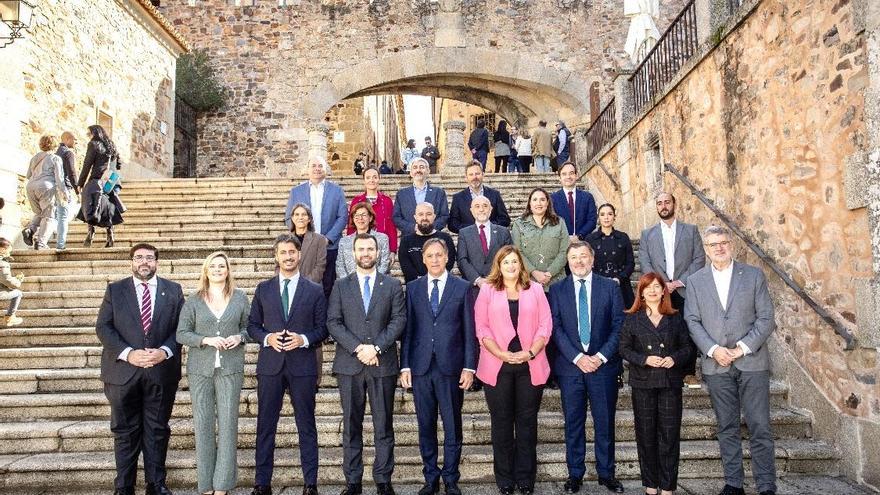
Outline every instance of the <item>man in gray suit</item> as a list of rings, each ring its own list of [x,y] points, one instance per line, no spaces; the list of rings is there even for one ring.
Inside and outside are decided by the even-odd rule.
[[[493,260],[495,255],[502,246],[512,244],[511,236],[508,229],[491,223],[492,206],[490,200],[484,196],[476,196],[471,203],[470,210],[475,220],[475,224],[460,229],[457,252],[458,265],[464,279],[477,287],[481,286],[491,270]]]
[[[688,280],[684,314],[693,340],[707,358],[702,361],[703,376],[708,386],[718,425],[717,431],[726,483],[721,495],[743,495],[744,477],[740,429],[740,413],[741,409],[750,433],[751,466],[760,495],[776,495],[774,442],[770,424],[769,373],[769,353],[765,342],[775,328],[774,311],[765,276],[759,268],[734,261],[730,233],[725,227],[712,226],[705,230],[705,245],[711,264],[693,274]]]
[[[670,294],[673,307],[679,311],[684,309],[687,283],[690,276],[705,266],[705,255],[699,231],[696,225],[680,222],[676,219],[676,198],[666,191],[658,193],[655,197],[656,208],[661,221],[657,224],[642,231],[639,246],[639,259],[642,273],[656,272],[664,278],[667,290]],[[683,369],[686,375],[684,381],[689,388],[699,388],[700,384],[695,375],[696,369],[696,355],[692,360],[684,364]]]
[[[356,234],[353,245],[357,266],[356,272],[336,281],[330,297],[327,320],[328,331],[337,343],[333,371],[337,376],[343,415],[343,471],[347,484],[340,495],[358,495],[362,493],[363,460],[363,423],[366,399],[369,399],[374,429],[375,456],[373,470],[373,479],[377,486],[377,495],[394,495],[391,479],[394,466],[393,402],[399,368],[397,341],[405,328],[406,308],[402,287],[398,280],[380,273],[376,268],[378,256],[378,242],[372,234]]]

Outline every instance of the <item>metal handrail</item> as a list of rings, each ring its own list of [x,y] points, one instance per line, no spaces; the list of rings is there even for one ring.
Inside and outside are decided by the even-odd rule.
[[[855,336],[839,322],[833,318],[829,312],[822,306],[788,275],[770,255],[759,246],[755,240],[741,228],[725,213],[719,208],[673,165],[666,162],[665,168],[676,177],[708,208],[733,232],[744,241],[749,248],[787,285],[826,323],[846,342],[845,350],[852,350],[855,346]]]
[[[613,139],[617,132],[616,125],[616,112],[615,99],[611,98],[607,105],[601,110],[596,118],[589,128],[585,131],[584,135],[586,143],[589,147],[586,153],[587,163],[607,144]]]

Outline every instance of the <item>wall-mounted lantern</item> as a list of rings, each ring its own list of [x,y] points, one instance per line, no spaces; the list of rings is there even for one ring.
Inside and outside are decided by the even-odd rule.
[[[20,31],[29,29],[31,25],[35,8],[33,4],[26,0],[0,0],[0,33],[0,48],[1,48],[13,43],[15,39],[24,38]]]

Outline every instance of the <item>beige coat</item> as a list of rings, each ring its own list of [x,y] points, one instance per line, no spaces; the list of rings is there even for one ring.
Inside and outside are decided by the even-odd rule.
[[[532,133],[532,156],[551,156],[552,152],[552,139],[550,130],[546,127],[537,126]]]

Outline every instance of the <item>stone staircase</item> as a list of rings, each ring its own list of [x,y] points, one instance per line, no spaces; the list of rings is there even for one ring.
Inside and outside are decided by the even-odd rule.
[[[281,216],[292,181],[261,179],[163,179],[125,183],[123,198],[129,208],[113,248],[80,248],[86,226],[73,222],[67,251],[16,251],[13,271],[25,273],[22,327],[0,330],[0,490],[12,493],[45,488],[111,488],[114,468],[108,407],[99,378],[101,348],[94,331],[95,318],[107,283],[129,275],[128,245],[145,240],[161,247],[159,274],[182,284],[187,293],[195,288],[204,256],[222,247],[233,259],[235,276],[240,287],[252,294],[257,282],[273,275],[271,240],[285,229]],[[831,446],[813,439],[809,416],[788,406],[786,387],[775,381],[771,388],[777,463],[780,474],[838,475],[837,453]],[[682,478],[720,477],[722,469],[714,436],[715,420],[705,390],[686,390],[680,468]],[[317,400],[319,440],[322,445],[320,483],[337,484],[341,481],[341,426],[335,378],[329,375],[334,346],[326,346],[323,382]],[[482,393],[466,393],[464,407],[464,454],[461,468],[464,482],[486,482],[492,479],[490,420]],[[196,474],[190,395],[184,375],[174,411],[168,465],[171,486],[194,486]],[[539,480],[563,480],[566,474],[560,392],[547,390],[540,415]],[[397,439],[395,481],[417,484],[422,478],[412,394],[398,389],[394,432]],[[240,486],[249,486],[253,479],[257,401],[255,372],[257,347],[248,345],[246,375],[240,401],[239,454]],[[639,477],[629,388],[622,389],[616,426],[618,473],[623,479]],[[288,404],[279,427],[276,479],[279,487],[299,478],[297,440]],[[556,183],[550,176],[490,175],[491,185],[500,189],[513,215],[521,213],[528,193],[533,187]],[[383,182],[389,195],[408,182],[408,177],[384,177]],[[347,177],[339,179],[350,198],[361,189],[360,179]],[[460,180],[441,179],[434,182],[451,194],[464,186]],[[365,440],[371,444],[371,424],[367,419]],[[365,463],[371,462],[372,449],[366,448]],[[102,233],[96,235],[95,247],[103,244]],[[588,462],[592,462],[592,445],[588,445]]]

